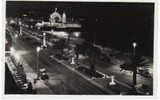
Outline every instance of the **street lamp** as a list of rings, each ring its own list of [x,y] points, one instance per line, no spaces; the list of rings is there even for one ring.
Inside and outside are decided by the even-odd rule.
[[[135,42],[132,43],[133,49],[133,55],[135,58],[136,49],[137,43]]]
[[[18,36],[17,34],[14,35],[15,38],[15,42],[16,44],[16,40]]]
[[[19,35],[15,34],[15,38],[19,37],[17,36]]]
[[[133,72],[133,87],[135,90],[135,86],[137,83],[137,75],[136,77],[137,73],[137,65],[135,59],[136,61],[135,55],[136,57],[136,51],[137,43],[135,42],[132,43],[133,49],[133,63],[135,64]]]
[[[39,77],[39,53],[41,49],[42,48],[38,47],[36,48],[37,54],[37,63],[36,67],[37,73],[37,80]]]
[[[19,34],[21,37],[22,33],[22,23],[20,19],[18,23],[19,25]]]
[[[46,42],[46,33],[43,33],[43,47],[47,47]]]

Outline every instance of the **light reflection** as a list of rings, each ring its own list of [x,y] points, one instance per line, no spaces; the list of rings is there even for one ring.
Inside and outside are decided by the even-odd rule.
[[[73,34],[75,37],[79,37],[81,33],[82,32],[73,32]]]

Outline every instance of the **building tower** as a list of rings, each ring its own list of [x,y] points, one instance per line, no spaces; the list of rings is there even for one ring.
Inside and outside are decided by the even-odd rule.
[[[63,12],[62,17],[62,23],[66,23],[66,16],[65,12]]]

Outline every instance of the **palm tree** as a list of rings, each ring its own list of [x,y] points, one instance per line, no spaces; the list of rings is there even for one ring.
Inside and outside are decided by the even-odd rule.
[[[89,58],[90,70],[92,74],[92,76],[95,72],[96,59],[98,58],[98,55],[100,55],[100,50],[97,48],[91,45],[87,47],[89,48],[87,50]]]
[[[148,63],[150,62],[143,62],[146,60],[139,56],[133,56],[135,57],[131,57],[132,62],[130,63],[125,63],[121,65],[120,64],[121,71],[124,70],[128,70],[132,72],[133,72],[133,86],[134,88],[137,83],[137,75],[138,71],[137,68],[140,67],[144,67],[149,66]]]
[[[65,45],[65,41],[66,40],[63,39],[59,40],[56,44],[57,48],[60,49],[60,54],[63,55],[63,50]]]

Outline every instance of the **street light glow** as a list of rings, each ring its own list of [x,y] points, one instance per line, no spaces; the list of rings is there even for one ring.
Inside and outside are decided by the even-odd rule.
[[[23,16],[26,17],[28,15],[24,14]]]
[[[136,42],[132,42],[134,43],[132,44],[134,48],[138,45],[137,44]]]
[[[18,62],[20,61],[20,57],[18,52],[15,51],[14,47],[11,47],[10,50],[11,55],[15,57]]]
[[[19,37],[17,36],[19,35],[15,34],[15,38]]]
[[[12,18],[10,21],[10,24],[12,24],[16,23]]]
[[[11,54],[15,53],[14,52],[14,48],[12,46],[10,49]]]
[[[43,33],[43,36],[47,35],[45,34],[47,33]]]
[[[20,21],[17,23],[20,25],[22,25],[22,22]]]
[[[36,48],[37,52],[39,52],[41,48],[39,47]]]
[[[80,36],[80,32],[75,32],[73,33],[75,37],[79,37]]]

